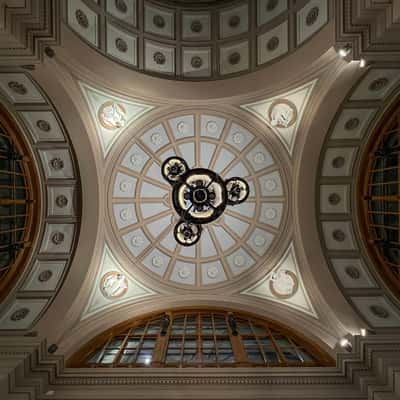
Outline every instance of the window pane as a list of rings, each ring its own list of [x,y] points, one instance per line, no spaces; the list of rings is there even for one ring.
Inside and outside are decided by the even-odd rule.
[[[292,347],[291,343],[290,343],[286,337],[280,336],[276,336],[278,337],[274,337],[276,343],[281,347]]]
[[[242,335],[252,335],[253,333],[248,322],[244,321],[241,321],[239,324],[239,333]]]
[[[277,354],[274,350],[266,349],[264,349],[264,352],[268,363],[274,364],[279,363],[279,358]]]
[[[315,361],[313,357],[307,352],[305,350],[299,349],[298,348],[298,352],[300,356],[301,357],[303,362],[313,362]]]
[[[253,324],[253,329],[256,335],[259,336],[263,336],[267,334],[265,327],[258,325]]]
[[[301,360],[294,349],[283,349],[282,352],[287,362],[301,362]]]
[[[182,339],[170,339],[168,344],[168,348],[180,348],[182,345]]]
[[[122,364],[129,364],[134,362],[135,358],[135,350],[124,350],[120,360],[121,365]]]
[[[153,349],[155,347],[156,339],[145,339],[142,344],[142,348]]]
[[[123,341],[123,339],[117,338],[116,339],[112,339],[108,345],[107,348],[119,348],[121,345]]]
[[[136,335],[140,335],[144,334],[145,329],[145,325],[141,325],[135,328],[133,333]]]
[[[172,327],[172,334],[175,335],[183,335],[184,331],[184,318],[176,318],[178,319],[174,319]]]
[[[212,323],[211,318],[207,316],[202,316],[201,321],[201,333],[204,335],[208,335],[213,334]]]
[[[157,321],[153,321],[149,326],[147,332],[147,334],[158,334],[160,330],[160,320],[155,320]]]
[[[224,335],[224,336],[228,335],[228,330],[225,318],[218,317],[214,317],[215,331],[216,335]]]
[[[114,349],[116,350],[109,350],[105,351],[105,352],[102,359],[101,363],[104,364],[113,363],[116,356],[118,352],[118,349]]]
[[[234,355],[232,351],[228,351],[224,350],[218,352],[218,362],[223,363],[231,363],[235,362],[235,360]]]
[[[197,331],[197,318],[194,316],[190,316],[187,318],[186,325],[186,335],[195,335]]]
[[[140,337],[133,337],[129,338],[126,344],[126,347],[129,348],[136,348],[140,341]]]
[[[137,360],[137,363],[147,365],[151,363],[153,350],[151,349],[144,349],[140,350]]]
[[[168,352],[166,358],[166,363],[179,363],[181,359],[181,350],[179,349],[168,349]]]
[[[98,363],[102,352],[102,349],[99,349],[92,353],[87,360],[87,363]]]
[[[184,353],[183,360],[185,363],[191,363],[198,362],[197,351],[197,349],[185,349]]]
[[[185,340],[184,346],[186,350],[186,348],[196,348],[197,346],[197,341],[195,340]]]
[[[251,363],[264,363],[264,361],[262,355],[260,351],[256,349],[247,350],[248,361]]]

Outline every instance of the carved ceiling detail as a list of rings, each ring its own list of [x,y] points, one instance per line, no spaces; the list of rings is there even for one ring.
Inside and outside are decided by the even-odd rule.
[[[59,1],[47,0],[5,0],[0,3],[0,52],[1,64],[12,65],[34,64],[41,61],[43,54],[43,49],[47,46],[59,44],[59,30],[60,18]]]

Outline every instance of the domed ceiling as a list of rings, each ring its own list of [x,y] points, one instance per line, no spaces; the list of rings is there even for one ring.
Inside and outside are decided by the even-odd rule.
[[[279,153],[273,150],[265,135],[237,118],[225,113],[217,113],[211,110],[198,110],[170,115],[155,121],[143,131],[132,133],[133,138],[123,149],[114,168],[108,194],[109,208],[114,233],[125,251],[132,261],[132,267],[138,266],[146,272],[164,281],[198,288],[237,279],[244,279],[244,273],[267,263],[272,251],[277,247],[287,213],[287,181]],[[172,155],[184,158],[190,168],[205,168],[214,171],[224,179],[235,177],[244,177],[250,187],[250,196],[244,203],[234,206],[229,206],[217,220],[204,226],[199,243],[189,247],[178,245],[173,235],[173,228],[179,217],[171,204],[172,190],[161,174],[161,163]]]

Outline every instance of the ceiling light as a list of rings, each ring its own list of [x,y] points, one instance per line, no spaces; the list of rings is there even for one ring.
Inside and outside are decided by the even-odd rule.
[[[351,48],[350,44],[348,44],[338,50],[338,53],[341,58],[345,58],[346,56],[350,54],[351,50]]]
[[[187,246],[195,245],[200,238],[203,225],[214,221],[221,216],[227,205],[236,205],[242,203],[247,199],[250,190],[248,184],[244,179],[237,177],[230,178],[224,181],[219,175],[209,169],[201,168],[196,168],[190,169],[185,160],[179,157],[174,156],[165,160],[161,168],[162,176],[172,185],[172,202],[176,211],[180,218],[174,229],[174,235],[176,240],[180,245]]]
[[[144,360],[144,364],[146,365],[150,365],[151,361],[151,357],[146,357]]]
[[[360,68],[364,68],[367,64],[366,60],[363,58],[361,60],[360,58],[359,66]]]
[[[352,346],[351,342],[347,339],[346,338],[342,338],[340,341],[340,346],[346,350],[346,351],[351,352],[352,350]]]
[[[365,337],[367,333],[367,330],[364,328],[363,327],[360,331],[361,336]]]

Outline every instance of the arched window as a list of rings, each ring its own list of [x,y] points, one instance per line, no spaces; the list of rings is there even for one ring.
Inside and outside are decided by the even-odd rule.
[[[6,296],[12,288],[24,268],[36,232],[39,203],[36,190],[37,186],[37,177],[30,153],[17,126],[7,111],[0,105],[0,301]]]
[[[102,334],[87,344],[69,360],[68,365],[72,367],[232,367],[306,366],[314,366],[333,365],[333,359],[314,344],[288,329],[271,322],[247,314],[217,310],[181,310],[156,315],[122,324]]]
[[[379,273],[396,294],[400,297],[400,169],[400,103],[383,117],[383,121],[378,127],[371,139],[367,149],[362,167],[360,208],[362,214],[360,219],[363,226],[364,237]]]

